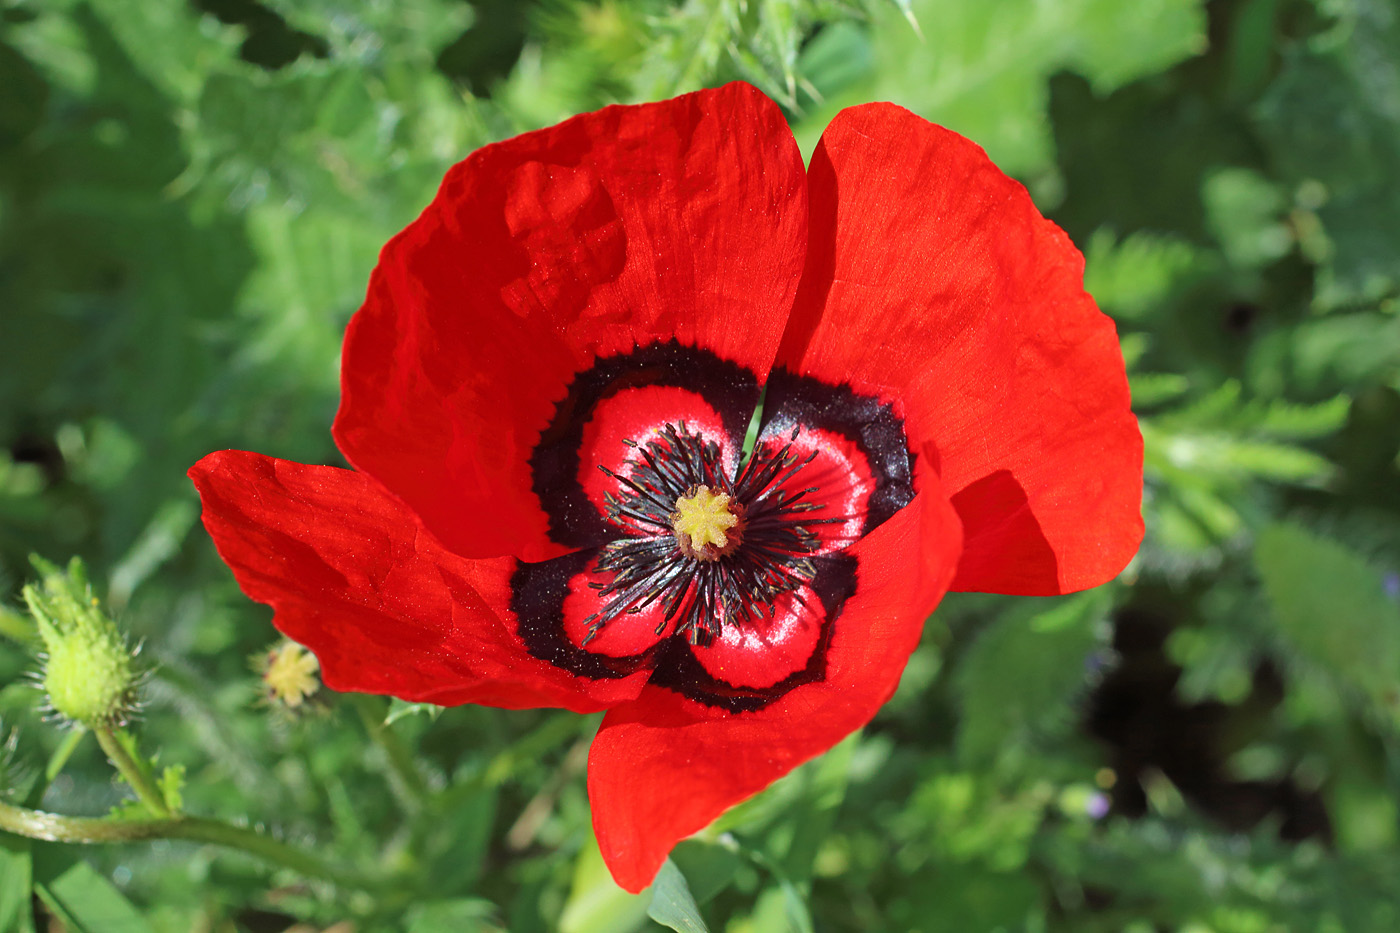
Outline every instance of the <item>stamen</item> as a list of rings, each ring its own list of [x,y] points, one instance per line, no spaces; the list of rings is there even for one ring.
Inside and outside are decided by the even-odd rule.
[[[783,487],[818,455],[816,450],[804,458],[791,452],[801,430],[796,426],[781,447],[758,445],[730,478],[723,468],[721,446],[680,424],[666,424],[655,438],[645,443],[623,441],[634,455],[627,471],[599,468],[619,483],[619,492],[606,497],[608,520],[624,534],[600,550],[595,569],[612,577],[607,583],[591,582],[603,606],[586,620],[585,646],[613,619],[655,606],[661,617],[654,630],[659,637],[672,625],[674,634],[684,634],[691,643],[708,644],[728,624],[747,624],[776,614],[775,601],[786,592],[805,607],[800,588],[814,580],[817,568],[811,558],[823,544],[812,527],[845,521],[845,517],[811,518],[810,513],[827,506],[802,500],[820,490],[814,486],[792,493]]]
[[[743,508],[726,493],[713,493],[708,486],[701,484],[676,500],[676,511],[671,514],[672,527],[682,553],[697,560],[712,561],[733,552],[742,541],[743,524],[742,520]]]

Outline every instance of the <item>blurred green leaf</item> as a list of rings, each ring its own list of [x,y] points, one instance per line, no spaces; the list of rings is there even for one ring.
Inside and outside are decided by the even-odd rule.
[[[647,914],[654,921],[680,933],[708,933],[708,928],[705,924],[683,874],[669,857],[663,864],[652,886],[652,895]]]
[[[42,848],[42,857],[36,858],[34,870],[36,891],[43,902],[72,933],[153,933],[150,925],[113,884],[84,861],[71,858],[51,845]]]
[[[1275,524],[1261,533],[1255,548],[1255,561],[1284,645],[1300,662],[1318,667],[1344,688],[1360,690],[1378,714],[1393,725],[1400,723],[1400,606],[1386,591],[1382,577],[1357,554],[1336,541],[1318,537],[1295,525]]]
[[[1258,172],[1241,168],[1220,168],[1208,174],[1202,185],[1202,198],[1206,212],[1206,225],[1221,246],[1227,260],[1234,266],[1244,268],[1262,267],[1285,256],[1294,247],[1294,236],[1285,219],[1286,200],[1282,191]]]
[[[1222,544],[1247,532],[1255,504],[1244,494],[1252,483],[1263,481],[1323,487],[1334,479],[1337,469],[1328,459],[1293,442],[1313,439],[1333,433],[1346,419],[1351,401],[1342,395],[1310,406],[1279,400],[1245,400],[1240,384],[1231,380],[1180,405],[1139,419],[1145,446],[1145,478],[1149,488],[1144,510],[1150,527],[1143,558],[1162,568],[1218,560]]]
[[[494,905],[487,900],[469,898],[446,901],[432,901],[415,905],[409,911],[406,928],[407,933],[486,933],[504,929],[492,921],[495,911]]]
[[[0,930],[16,933],[33,933],[34,929],[32,918],[32,877],[31,842],[27,839],[6,833],[0,833]]]
[[[596,841],[591,837],[574,861],[571,887],[559,918],[559,930],[563,933],[622,933],[639,928],[647,918],[651,900],[650,888],[636,895],[628,893],[614,882],[603,860]]]
[[[697,903],[703,905],[729,886],[733,881],[742,863],[740,858],[731,847],[698,838],[690,838],[679,843],[670,856],[687,881],[687,885]]]
[[[957,742],[959,756],[970,764],[988,764],[1005,748],[1057,739],[1074,722],[1075,697],[1088,684],[1090,656],[1101,643],[1103,623],[1112,598],[1107,590],[1101,589],[1065,600],[1031,617],[1008,615],[981,633],[964,658],[958,674],[962,713]]]

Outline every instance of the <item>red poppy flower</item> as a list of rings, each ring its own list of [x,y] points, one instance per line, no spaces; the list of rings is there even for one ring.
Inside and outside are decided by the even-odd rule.
[[[892,693],[928,615],[947,589],[1052,595],[1103,583],[1124,567],[1140,541],[1141,446],[1114,329],[1082,289],[1082,256],[975,144],[887,103],[845,109],[829,126],[807,170],[777,106],[738,83],[655,104],[612,107],[481,149],[451,170],[427,211],[386,246],[344,344],[342,402],[333,433],[353,472],[229,451],[209,455],[190,471],[203,497],[205,525],[248,596],[274,606],[276,627],[317,654],[327,686],[437,703],[608,710],[590,753],[588,785],[597,837],[614,878],[631,892],[647,886],[674,843],[867,722]],[[760,428],[750,456],[742,452],[749,420],[762,399]]]

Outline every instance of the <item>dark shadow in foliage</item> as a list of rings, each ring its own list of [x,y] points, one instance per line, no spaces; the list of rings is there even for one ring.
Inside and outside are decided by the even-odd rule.
[[[1400,451],[1400,392],[1391,386],[1369,386],[1357,394],[1349,411],[1347,425],[1327,444],[1327,453],[1341,469],[1338,480],[1331,492],[1334,497],[1354,509],[1383,508],[1400,515],[1400,482],[1396,482]],[[1312,506],[1323,501],[1322,494],[1303,491],[1298,497]]]
[[[1112,789],[1113,811],[1134,819],[1147,813],[1147,799],[1141,778],[1152,768],[1168,777],[1194,808],[1231,831],[1246,832],[1272,816],[1280,820],[1280,837],[1290,842],[1314,838],[1330,843],[1334,833],[1320,794],[1300,789],[1290,777],[1269,781],[1232,780],[1225,765],[1230,756],[1255,738],[1284,696],[1284,683],[1278,670],[1266,660],[1255,667],[1251,692],[1242,703],[1232,706],[1217,702],[1184,704],[1175,691],[1183,670],[1168,659],[1164,649],[1173,626],[1157,616],[1129,609],[1115,619],[1114,647],[1121,660],[1104,678],[1088,702],[1085,724],[1088,733],[1109,747],[1109,762],[1119,778]]]
[[[1273,33],[1279,26],[1266,18],[1280,14],[1274,7],[1242,0],[1219,0],[1207,6],[1208,54],[1192,58],[1167,72],[1129,85],[1100,98],[1084,78],[1064,72],[1050,80],[1050,113],[1060,165],[1066,184],[1066,198],[1052,218],[1081,244],[1106,217],[1111,217],[1121,236],[1141,229],[1171,230],[1199,242],[1207,242],[1200,184],[1209,167],[1259,164],[1263,150],[1251,132],[1248,109],[1255,93],[1274,75],[1278,65]]]
[[[488,95],[493,84],[509,75],[524,47],[532,4],[523,0],[479,0],[472,4],[475,14],[475,21],[459,38],[445,48],[437,58],[437,67],[449,77],[466,84],[473,94],[483,96]]]
[[[236,921],[239,933],[279,933],[296,927],[297,917],[278,911],[248,907],[237,912]]]
[[[1104,218],[1106,204],[1120,236],[1140,230],[1173,230],[1199,243],[1208,243],[1200,186],[1210,167],[1257,162],[1244,120],[1209,104],[1204,91],[1195,91],[1190,63],[1156,78],[1131,84],[1101,99],[1095,96],[1087,81],[1073,74],[1059,74],[1050,81],[1050,109],[1061,170],[1067,187],[1064,203],[1051,216],[1076,242],[1085,243]]]
[[[269,70],[278,70],[292,63],[304,54],[326,59],[331,49],[325,39],[291,27],[279,13],[254,0],[190,0],[191,6],[200,12],[212,15],[224,24],[243,26],[248,33],[240,49],[240,56],[243,60]]]

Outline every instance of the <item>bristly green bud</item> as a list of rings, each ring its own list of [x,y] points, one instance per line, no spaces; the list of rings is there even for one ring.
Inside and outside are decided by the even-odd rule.
[[[81,561],[75,557],[65,571],[35,556],[30,559],[41,575],[41,583],[26,585],[22,593],[35,619],[46,650],[41,681],[53,710],[66,719],[97,730],[123,725],[133,713],[141,675],[125,638],[94,598]]]

